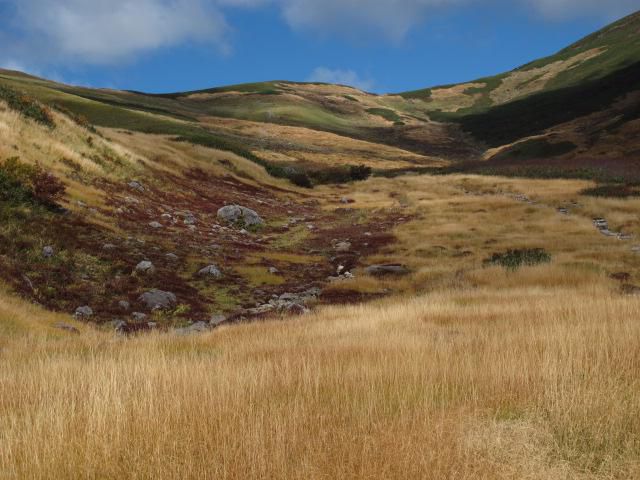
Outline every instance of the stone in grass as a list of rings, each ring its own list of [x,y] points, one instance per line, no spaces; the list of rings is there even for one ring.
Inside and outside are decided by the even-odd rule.
[[[78,334],[81,332],[75,327],[61,322],[54,325],[54,328],[66,331],[74,334]]]
[[[178,335],[185,336],[200,333],[206,332],[210,329],[210,325],[205,322],[201,321],[192,324],[186,327],[174,329],[174,333]]]
[[[223,274],[222,273],[218,268],[218,267],[214,265],[210,265],[198,271],[198,276],[205,277],[209,277],[218,279],[222,278]]]
[[[156,269],[152,262],[148,261],[141,261],[135,268],[135,272],[139,274],[148,275],[155,273]]]
[[[248,227],[259,226],[264,225],[264,222],[257,212],[245,207],[237,205],[228,205],[218,210],[217,214],[218,218],[229,223],[241,223]]]
[[[372,265],[366,268],[366,274],[373,276],[379,276],[396,275],[398,276],[410,274],[410,270],[406,267],[402,265],[398,264],[383,264],[381,265]]]
[[[149,226],[154,229],[159,229],[163,228],[162,224],[156,221],[154,221],[149,223]]]
[[[86,320],[90,318],[94,315],[94,312],[92,308],[88,306],[81,306],[76,309],[74,314],[74,318],[78,320]]]
[[[51,246],[45,246],[43,249],[42,254],[44,258],[50,258],[54,256],[55,252],[54,253],[54,248]]]
[[[177,298],[175,294],[157,289],[153,289],[144,293],[139,297],[139,301],[143,304],[150,310],[167,309],[176,305],[177,303]]]
[[[224,315],[218,314],[214,314],[210,319],[209,324],[211,327],[215,327],[219,326],[223,324],[227,321],[227,317]]]

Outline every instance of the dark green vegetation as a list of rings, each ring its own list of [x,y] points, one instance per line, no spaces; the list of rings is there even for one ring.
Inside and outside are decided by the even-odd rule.
[[[393,122],[397,122],[401,121],[401,117],[393,110],[384,108],[372,108],[365,110],[370,114],[379,116],[389,121]]]
[[[491,159],[498,161],[503,159],[524,160],[540,158],[549,158],[559,156],[575,150],[576,145],[568,141],[556,143],[551,143],[545,139],[532,139],[517,144],[502,151]]]
[[[53,175],[38,166],[33,166],[20,162],[19,157],[13,157],[3,161],[0,165],[0,200],[13,205],[39,204],[48,207],[54,207],[56,202],[65,194],[65,185]]]
[[[465,114],[460,112],[452,114],[441,113],[436,117],[442,120],[446,119],[460,123],[463,129],[492,147],[503,145],[531,135],[538,134],[549,128],[562,123],[603,110],[611,106],[615,100],[640,89],[640,62],[606,76],[573,86],[539,93],[510,103],[494,107],[482,113]],[[637,111],[637,106],[633,105],[633,110]]]
[[[517,249],[511,250],[501,253],[496,253],[484,261],[485,265],[499,265],[509,270],[514,271],[524,266],[533,266],[545,263],[549,263],[551,260],[551,255],[541,248],[534,248],[530,249]]]
[[[583,190],[581,194],[586,196],[610,198],[623,198],[640,197],[640,185],[618,184],[607,184]]]
[[[37,100],[25,94],[20,93],[8,87],[0,85],[0,100],[4,100],[8,105],[11,108],[17,111],[23,115],[51,128],[55,127],[53,119],[48,109],[40,104]]]

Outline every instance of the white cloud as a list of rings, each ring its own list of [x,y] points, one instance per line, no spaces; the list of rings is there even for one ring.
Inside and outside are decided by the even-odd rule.
[[[525,0],[543,15],[548,18],[557,19],[564,19],[588,15],[594,15],[609,19],[617,18],[630,13],[640,8],[640,0]]]
[[[368,78],[368,80],[361,78],[355,71],[351,70],[331,69],[324,67],[317,67],[308,78],[307,81],[314,82],[337,84],[351,86],[364,91],[371,91],[374,87],[374,82]]]
[[[379,38],[383,41],[399,42],[414,28],[430,17],[448,8],[463,8],[473,5],[496,5],[506,10],[524,6],[533,9],[545,18],[560,19],[585,15],[596,15],[611,19],[640,8],[640,0],[0,0],[0,9],[6,5],[0,31],[0,60],[20,59],[19,64],[42,65],[114,64],[138,58],[142,54],[191,42],[207,43],[223,53],[230,51],[229,34],[233,28],[227,24],[224,14],[228,9],[267,7],[278,9],[290,27],[305,34],[309,32],[344,38]]]
[[[228,28],[223,17],[210,1],[202,0],[21,0],[15,3],[16,17],[13,24],[19,27],[20,36],[27,39],[15,46],[18,50],[35,55],[39,51],[46,57],[38,60],[71,60],[78,63],[105,64],[125,61],[142,53],[191,41],[212,42],[222,49],[227,48],[225,38]]]

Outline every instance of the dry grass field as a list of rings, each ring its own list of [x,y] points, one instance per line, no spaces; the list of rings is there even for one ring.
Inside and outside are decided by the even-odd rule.
[[[12,156],[62,178],[68,191],[60,202],[66,211],[25,199],[22,187],[4,182],[10,194],[0,207],[0,325],[0,479],[485,479],[616,480],[640,478],[640,286],[640,198],[594,198],[583,193],[596,184],[585,180],[539,180],[467,175],[410,175],[304,189],[269,174],[251,158],[330,165],[366,163],[382,170],[415,165],[444,165],[448,160],[305,128],[228,119],[208,119],[206,125],[229,137],[252,139],[243,155],[175,140],[174,134],[156,135],[119,129],[89,130],[54,112],[55,130],[40,126],[6,108],[0,105],[0,167]],[[227,324],[201,334],[180,337],[173,328],[218,312],[254,305],[311,282],[323,285],[319,303],[310,314]],[[114,307],[122,298],[135,302],[141,292],[158,287],[175,290],[182,303],[169,312],[148,312],[158,330],[128,335],[107,331],[106,322],[123,313]],[[223,204],[241,203],[259,211],[267,225],[255,232],[217,223],[216,212]],[[542,261],[511,269],[486,261],[513,250],[540,249]],[[381,262],[405,265],[407,275],[381,278],[367,274],[366,267]],[[444,145],[456,142],[451,130],[435,123],[421,133]],[[209,282],[196,277],[199,268],[214,261],[224,269],[223,279]],[[94,323],[72,321],[71,314],[82,300],[95,307]],[[188,211],[198,220],[189,228],[178,221],[151,228],[150,221],[179,217],[178,211]],[[147,257],[159,266],[155,275],[139,277],[133,269]],[[343,260],[355,277],[330,278]],[[612,233],[606,236],[594,226],[594,218],[605,218]],[[43,258],[43,246],[55,246],[53,258]],[[166,252],[177,252],[178,263],[168,263]],[[144,191],[131,187],[130,180],[141,180]]]
[[[90,331],[70,338],[51,333],[45,325],[56,318],[2,297],[0,319],[17,323],[11,339],[3,338],[0,367],[0,470],[3,478],[290,478],[631,479],[640,476],[640,325],[640,301],[611,293],[601,279],[594,277],[578,287],[520,287],[519,273],[508,279],[498,274],[499,288],[449,289],[414,299],[397,299],[377,305],[326,308],[307,318],[223,328],[200,337],[180,338],[167,335],[150,335],[127,339]],[[557,273],[542,266],[534,275],[541,279]]]
[[[397,241],[375,258],[408,264],[414,273],[400,280],[380,280],[358,273],[355,280],[337,283],[331,288],[372,292],[390,289],[397,295],[366,305],[322,307],[309,316],[218,328],[211,333],[185,338],[169,334],[150,334],[126,338],[81,325],[81,335],[71,335],[51,328],[69,317],[46,313],[3,294],[0,298],[1,341],[0,348],[0,466],[1,478],[236,478],[631,479],[640,477],[640,298],[623,295],[608,274],[625,269],[636,282],[639,264],[630,243],[601,235],[591,224],[591,215],[607,216],[613,228],[638,233],[637,200],[594,200],[577,195],[587,182],[523,180],[455,176],[376,179],[353,188],[354,206],[370,215],[393,210],[411,219],[396,228]],[[545,247],[553,256],[552,263],[513,271],[481,265],[490,252],[525,246]],[[555,209],[575,199],[579,202],[566,217]],[[316,193],[321,198],[337,193],[327,188]],[[517,194],[526,195],[536,203],[524,202]]]

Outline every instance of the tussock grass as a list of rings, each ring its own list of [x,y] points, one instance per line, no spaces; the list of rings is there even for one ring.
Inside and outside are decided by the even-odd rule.
[[[448,290],[426,297],[377,305],[329,308],[305,319],[224,328],[207,335],[185,339],[162,335],[125,339],[95,332],[53,342],[37,335],[15,338],[4,344],[0,366],[0,468],[5,478],[467,478],[588,479],[633,478],[640,473],[640,400],[638,396],[640,360],[640,301],[604,293],[597,282],[579,289],[565,288],[542,290],[528,287],[466,291]],[[0,308],[4,320],[12,312]]]

